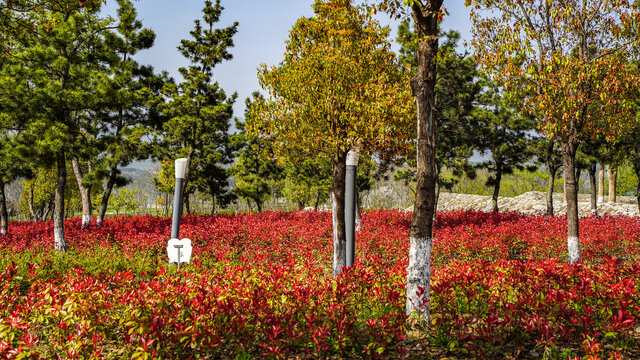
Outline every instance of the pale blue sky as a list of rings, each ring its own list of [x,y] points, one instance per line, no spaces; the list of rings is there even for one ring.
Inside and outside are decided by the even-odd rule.
[[[235,47],[230,51],[235,58],[216,67],[213,75],[229,96],[237,90],[239,96],[234,108],[234,116],[243,116],[244,108],[244,99],[256,90],[261,91],[257,80],[256,71],[259,64],[276,65],[282,60],[288,33],[298,18],[313,15],[311,7],[315,0],[275,0],[271,1],[241,0],[222,0],[221,3],[225,9],[218,24],[220,28],[230,25],[235,21],[239,22],[238,32],[234,38]],[[176,49],[181,39],[188,38],[195,19],[200,18],[204,0],[136,0],[134,4],[145,26],[155,30],[156,40],[154,47],[139,54],[137,58],[141,63],[153,65],[157,71],[166,70],[179,81],[178,68],[188,64]],[[464,40],[470,40],[469,23],[469,13],[462,0],[455,0],[450,4],[446,5],[451,15],[445,18],[444,27],[460,31]],[[108,0],[106,12],[113,14],[117,3],[112,0]],[[390,20],[385,16],[377,16],[381,23],[390,25]],[[397,27],[397,23],[391,26],[394,34]]]

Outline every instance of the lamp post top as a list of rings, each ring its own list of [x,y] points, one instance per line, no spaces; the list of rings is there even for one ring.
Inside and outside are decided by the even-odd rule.
[[[186,170],[187,159],[185,158],[180,158],[175,160],[175,178],[178,179],[184,179]]]

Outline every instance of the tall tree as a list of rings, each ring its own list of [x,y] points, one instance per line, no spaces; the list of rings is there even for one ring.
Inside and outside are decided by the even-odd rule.
[[[400,81],[404,75],[387,39],[389,29],[384,29],[366,13],[348,0],[317,1],[313,6],[315,17],[298,19],[290,33],[284,59],[279,66],[268,68],[262,64],[258,75],[261,85],[273,97],[256,107],[256,122],[252,130],[274,138],[276,152],[292,154],[310,154],[323,157],[331,162],[332,176],[333,239],[334,243],[333,274],[338,275],[346,264],[345,197],[346,158],[349,151],[359,148],[362,155],[371,153],[392,154],[410,142],[410,135],[404,129],[410,129],[410,97],[407,87]]]
[[[635,83],[634,74],[628,66],[628,55],[634,43],[629,37],[636,31],[632,28],[638,13],[635,3],[606,0],[595,2],[582,1],[538,0],[525,2],[518,0],[466,0],[466,4],[471,5],[474,37],[473,43],[482,64],[489,69],[513,91],[526,94],[525,110],[539,119],[539,129],[549,137],[557,141],[562,151],[567,203],[567,238],[569,263],[580,261],[579,231],[577,199],[577,180],[575,174],[575,157],[577,149],[582,141],[597,134],[603,134],[609,139],[616,138],[635,117],[630,100],[633,96],[630,84]]]
[[[417,109],[417,124],[416,193],[410,237],[409,264],[407,270],[407,292],[406,312],[410,319],[419,323],[428,324],[430,319],[429,305],[430,301],[431,260],[433,215],[435,210],[437,171],[436,154],[437,114],[435,100],[435,89],[437,76],[437,59],[439,40],[438,25],[444,14],[443,0],[379,0],[373,9],[382,9],[389,12],[391,16],[411,16],[417,28],[418,36],[417,52],[418,64],[417,72],[410,81]]]
[[[39,154],[41,159],[45,159],[56,164],[57,171],[54,220],[54,243],[56,250],[66,251],[66,243],[64,233],[65,201],[64,195],[67,179],[67,161],[76,138],[81,135],[79,122],[80,115],[92,107],[97,98],[96,89],[103,75],[98,69],[103,62],[100,45],[102,35],[109,30],[111,19],[101,17],[99,11],[104,2],[97,0],[77,1],[65,0],[53,2],[43,2],[41,6],[37,6],[28,10],[25,16],[36,22],[35,31],[24,32],[18,41],[18,46],[11,54],[16,74],[29,88],[29,96],[34,104],[33,114],[25,124],[23,136]]]
[[[162,159],[175,159],[175,157],[185,157],[187,161],[184,183],[185,193],[185,206],[189,212],[188,194],[196,189],[190,184],[191,178],[198,175],[193,164],[194,158],[198,158],[200,170],[214,165],[213,170],[219,170],[217,163],[223,164],[229,157],[230,140],[229,135],[230,120],[233,114],[232,106],[236,99],[236,94],[228,97],[213,79],[213,71],[216,65],[233,57],[228,48],[233,47],[233,36],[237,33],[238,22],[226,28],[213,28],[219,20],[223,9],[218,0],[214,4],[207,0],[203,9],[203,20],[195,20],[194,29],[190,32],[191,39],[182,40],[177,50],[191,63],[188,67],[182,67],[178,70],[184,79],[180,84],[167,84],[163,91],[167,101],[161,108],[164,115],[168,118],[159,137],[161,145],[156,148]],[[213,161],[214,163],[203,164],[207,160]],[[207,176],[213,176],[212,171]]]
[[[273,183],[281,177],[283,168],[278,164],[273,153],[273,149],[272,142],[268,139],[261,138],[257,135],[246,132],[246,124],[252,122],[252,107],[254,102],[264,100],[263,96],[258,92],[254,92],[251,98],[247,98],[245,102],[246,108],[244,121],[236,120],[236,129],[240,132],[233,136],[233,140],[238,148],[240,148],[237,154],[237,164],[230,170],[236,180],[234,191],[238,196],[248,201],[253,201],[260,212],[266,199],[272,194]]]
[[[438,115],[436,141],[439,145],[436,149],[437,179],[436,204],[440,187],[451,189],[462,175],[471,178],[475,177],[475,169],[469,161],[474,149],[479,148],[479,137],[475,135],[482,131],[479,127],[481,125],[473,115],[474,106],[482,87],[478,80],[480,76],[475,62],[468,52],[458,53],[460,34],[454,30],[444,33],[440,33],[441,40],[436,61],[436,70],[438,75],[435,88],[435,102]],[[400,52],[402,61],[410,65],[414,75],[418,68],[418,44],[417,31],[410,31],[409,22],[405,20],[399,25],[397,40],[401,44]],[[397,173],[394,178],[402,179],[406,182],[415,182],[416,169],[415,165],[416,159],[409,160],[410,168]],[[455,177],[447,179],[441,176],[443,167],[449,169]]]
[[[479,96],[478,105],[474,112],[474,116],[482,124],[478,127],[483,135],[479,137],[480,149],[483,153],[490,155],[490,159],[482,162],[477,166],[489,170],[490,174],[485,185],[495,188],[492,195],[493,211],[498,211],[498,199],[502,177],[504,175],[512,174],[515,170],[522,170],[526,167],[525,162],[532,158],[531,145],[532,141],[527,132],[535,128],[535,125],[530,117],[522,116],[505,95],[504,90],[494,82],[487,79],[483,93]]]
[[[134,161],[148,158],[151,151],[149,143],[143,138],[161,126],[162,120],[158,113],[157,107],[161,102],[160,92],[167,79],[167,74],[154,74],[152,67],[140,65],[133,57],[138,53],[153,46],[155,37],[154,31],[144,27],[138,17],[132,2],[128,0],[118,0],[119,6],[117,12],[118,17],[117,30],[105,35],[104,45],[108,51],[108,65],[107,70],[110,76],[101,85],[100,89],[102,100],[99,108],[95,109],[94,115],[99,124],[97,138],[102,151],[95,170],[95,178],[107,180],[102,194],[97,216],[96,223],[100,227],[105,216],[109,199],[114,188],[124,186],[128,180],[121,175],[121,168]],[[87,212],[83,205],[83,215]]]

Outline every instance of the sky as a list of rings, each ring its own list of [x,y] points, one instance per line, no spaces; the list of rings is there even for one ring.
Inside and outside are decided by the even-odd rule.
[[[276,65],[282,60],[289,31],[299,17],[314,15],[311,6],[315,0],[222,0],[221,5],[225,8],[217,27],[228,27],[235,21],[239,22],[238,32],[234,37],[234,48],[230,49],[233,59],[216,66],[214,73],[214,79],[228,95],[237,92],[238,98],[234,106],[234,116],[244,117],[244,100],[254,91],[262,91],[257,80],[257,68],[262,62],[269,66]],[[177,80],[181,80],[177,68],[189,65],[177,50],[180,40],[190,38],[189,31],[193,28],[194,20],[201,18],[201,11],[204,5],[204,0],[135,0],[134,4],[145,27],[151,28],[156,34],[155,46],[138,54],[137,59],[142,64],[152,65],[157,71],[166,70]],[[471,40],[469,14],[462,0],[453,0],[452,4],[446,5],[450,15],[444,18],[443,28],[458,30],[461,34],[463,40]],[[377,18],[383,24],[390,25],[394,35],[398,23],[391,23],[387,16],[379,14]],[[115,14],[116,1],[108,0],[105,12],[109,14]]]

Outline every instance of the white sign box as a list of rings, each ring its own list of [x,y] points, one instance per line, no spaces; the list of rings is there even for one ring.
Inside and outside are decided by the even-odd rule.
[[[175,238],[168,241],[167,251],[169,259],[169,263],[189,263],[192,251],[191,239],[186,238],[179,240]]]

